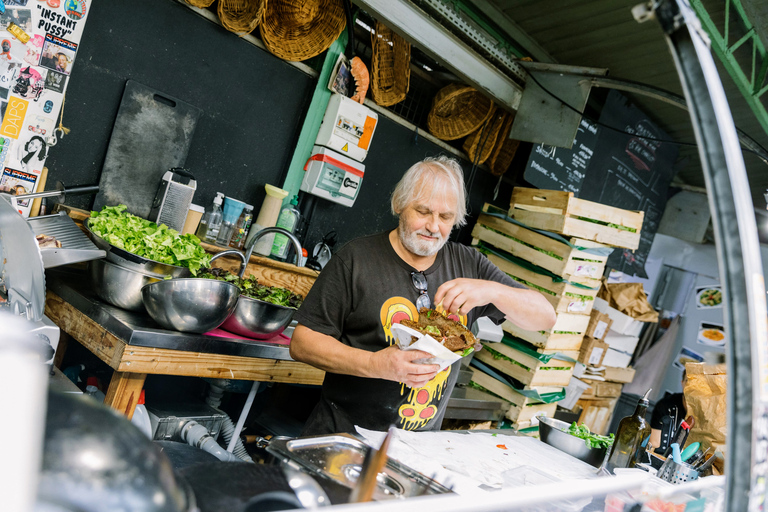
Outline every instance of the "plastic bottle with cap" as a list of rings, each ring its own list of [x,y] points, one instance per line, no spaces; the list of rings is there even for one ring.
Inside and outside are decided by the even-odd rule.
[[[238,249],[243,249],[253,218],[253,205],[246,204],[244,209],[238,220],[229,246]]]
[[[282,209],[278,218],[276,226],[293,233],[298,225],[300,217],[300,213],[297,208],[298,202],[298,195],[291,197],[290,204]],[[279,233],[274,235],[274,240],[271,252],[272,257],[283,259],[287,257],[291,243],[288,237]]]
[[[230,197],[226,197],[225,200],[223,214],[223,219],[216,240],[216,244],[224,247],[228,246],[234,233],[237,222],[245,206],[245,203]]]
[[[218,191],[217,194],[213,201],[212,209],[208,212],[206,212],[200,223],[197,233],[199,239],[211,244],[214,244],[218,235],[223,219],[223,213],[221,205],[223,204],[224,194]]]
[[[92,376],[87,378],[86,384],[85,395],[93,398],[103,404],[105,398],[105,394],[98,388],[98,380],[96,376]]]
[[[151,440],[153,438],[150,418],[145,406],[145,390],[142,389],[133,415],[130,421]]]

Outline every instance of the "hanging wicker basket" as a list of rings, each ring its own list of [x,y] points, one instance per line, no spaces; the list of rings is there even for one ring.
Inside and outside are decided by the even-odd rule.
[[[474,132],[467,137],[463,144],[463,148],[473,163],[482,164],[490,157],[494,149],[501,129],[505,121],[507,114],[503,109],[498,109],[494,106],[493,111],[489,119]]]
[[[500,130],[489,161],[489,166],[493,175],[500,176],[504,174],[508,169],[514,157],[521,141],[509,138],[509,134],[511,130],[515,115],[507,113],[506,117]]]
[[[230,31],[240,35],[244,35],[253,31],[261,21],[266,7],[266,0],[219,0],[217,11],[220,21],[225,28]]]
[[[202,8],[206,8],[210,6],[213,2],[215,0],[185,0],[186,3],[195,7]]]
[[[428,129],[436,137],[443,140],[454,140],[470,134],[483,124],[491,115],[493,107],[493,102],[471,87],[460,84],[451,84],[439,90],[433,101],[433,105],[427,119]]]
[[[331,46],[345,28],[346,22],[342,0],[268,0],[260,30],[262,40],[269,51],[280,58],[290,61],[302,61],[318,55]]]
[[[377,21],[372,33],[371,88],[375,102],[382,106],[390,106],[400,102],[405,98],[409,89],[410,69],[410,59],[411,45],[383,24]]]

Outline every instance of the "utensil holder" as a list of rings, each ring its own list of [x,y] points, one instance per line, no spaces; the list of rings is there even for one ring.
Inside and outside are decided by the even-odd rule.
[[[690,481],[696,480],[699,476],[699,472],[689,464],[684,463],[676,463],[670,456],[664,463],[658,471],[657,476],[663,480],[675,484],[679,484]]]

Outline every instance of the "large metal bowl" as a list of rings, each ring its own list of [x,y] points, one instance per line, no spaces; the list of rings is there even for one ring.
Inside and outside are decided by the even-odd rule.
[[[224,322],[220,327],[225,330],[246,337],[258,339],[268,339],[281,333],[290,323],[296,309],[273,304],[242,295],[239,300],[234,311]]]
[[[147,274],[120,266],[103,259],[97,259],[90,262],[90,273],[95,293],[101,300],[118,307],[134,311],[144,311],[141,290],[142,286],[162,280],[162,276]]]
[[[145,258],[117,247],[111,244],[91,231],[89,227],[88,219],[86,219],[83,224],[87,235],[98,248],[105,251],[107,261],[132,270],[139,272],[163,276],[180,277],[187,277],[191,274],[188,268],[163,263]]]
[[[195,278],[181,278],[161,281],[145,285],[141,291],[144,306],[151,317],[164,328],[189,333],[205,333],[220,326],[234,310],[238,302],[239,290],[234,284],[218,280]]]
[[[572,435],[567,432],[571,424],[556,419],[539,416],[539,432],[541,441],[542,441],[566,453],[595,467],[599,467],[604,459],[607,449],[605,448],[589,448],[584,440]]]

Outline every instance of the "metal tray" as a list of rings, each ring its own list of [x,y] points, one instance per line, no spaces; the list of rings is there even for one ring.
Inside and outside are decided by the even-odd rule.
[[[349,488],[354,488],[369,447],[349,434],[337,434],[335,435],[291,439],[285,438],[273,438],[266,448],[268,452],[285,461],[296,463],[303,469],[315,475],[332,480]],[[420,473],[392,459],[388,459],[384,468],[377,478],[378,484],[373,496],[376,501],[425,495],[451,493],[449,489]]]
[[[42,234],[55,237],[62,244],[62,248],[40,248],[44,267],[46,269],[64,265],[104,258],[106,253],[94,245],[72,219],[64,212],[59,212],[58,214],[28,218],[27,222],[36,236]]]
[[[88,236],[98,248],[106,251],[106,260],[119,266],[139,272],[156,275],[160,277],[169,276],[176,278],[183,277],[189,277],[191,273],[188,268],[163,263],[145,258],[116,247],[94,233],[89,229],[89,218],[82,223]]]

